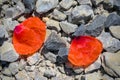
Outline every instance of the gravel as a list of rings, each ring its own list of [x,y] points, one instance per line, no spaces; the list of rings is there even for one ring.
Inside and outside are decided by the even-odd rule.
[[[9,64],[9,68],[10,72],[14,75],[18,73],[19,69],[18,71],[18,63],[16,62],[11,63]]]
[[[56,7],[58,3],[58,0],[37,0],[36,5],[36,12],[40,14],[44,13]]]

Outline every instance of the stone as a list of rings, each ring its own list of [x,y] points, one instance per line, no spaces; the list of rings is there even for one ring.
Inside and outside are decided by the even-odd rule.
[[[106,29],[107,28],[111,26],[120,25],[120,16],[113,12],[114,13],[110,13],[106,20],[105,25]]]
[[[114,6],[114,0],[103,0],[104,6],[105,9],[109,10],[113,8]]]
[[[115,80],[120,80],[120,78],[115,78]]]
[[[111,33],[106,32],[102,32],[100,36],[96,37],[102,42],[103,46],[104,49],[109,52],[115,52],[119,50],[120,48],[120,41],[118,39],[114,38],[109,34]]]
[[[2,23],[3,21],[3,24],[8,32],[10,32],[14,30],[15,26],[19,24],[15,19],[13,22],[11,18],[6,18],[8,19],[3,19]]]
[[[46,41],[44,45],[45,48],[52,51],[57,51],[62,47],[66,47],[66,42],[57,34],[58,33],[52,32]]]
[[[88,27],[86,29],[86,33],[87,35],[98,36],[100,35],[104,28],[104,22],[106,21],[106,17],[103,15],[100,15],[96,16],[92,23],[85,27]]]
[[[102,66],[107,74],[108,74],[114,77],[120,77],[120,69],[119,64],[120,66],[120,60],[119,55],[120,57],[120,51],[119,51],[115,53],[105,52],[104,52],[101,58],[102,60]]]
[[[105,74],[102,76],[102,79],[105,80],[115,80],[113,78]]]
[[[19,57],[19,56],[14,49],[13,45],[12,44],[8,42],[4,42],[2,46],[0,48],[1,53],[0,51],[0,58],[1,56],[0,60],[9,62],[13,62],[17,60]]]
[[[9,64],[9,69],[13,75],[17,74],[19,70],[18,67],[19,69],[18,64],[17,62],[14,62]]]
[[[64,63],[68,61],[67,57],[68,59],[68,48],[64,47],[62,48],[60,48],[58,52],[57,58],[56,58],[58,63]]]
[[[115,5],[118,9],[119,11],[120,9],[120,1],[118,0],[114,0],[114,7]]]
[[[38,53],[37,53],[33,54],[33,55],[28,57],[27,60],[28,64],[31,65],[35,65],[33,64],[37,63],[37,60],[38,62],[40,58],[40,54]]]
[[[12,75],[11,71],[7,68],[5,68],[0,72],[3,74],[7,76],[12,76]]]
[[[25,7],[25,13],[31,13],[33,10],[34,9],[36,0],[23,0],[23,3]]]
[[[44,76],[48,78],[55,77],[56,75],[56,71],[54,69],[50,68],[49,68],[45,70],[44,75]]]
[[[26,71],[24,70],[20,71],[15,75],[16,80],[17,79],[18,80],[30,80],[29,76],[28,76]]]
[[[0,47],[2,45],[4,41],[8,39],[8,37],[9,37],[7,32],[5,28],[3,27],[5,26],[0,26]]]
[[[96,6],[105,0],[91,0],[94,5]]]
[[[83,4],[84,6],[84,4],[87,5],[85,4],[92,5],[91,0],[77,0],[79,4]]]
[[[57,20],[61,21],[65,20],[67,16],[65,14],[60,11],[56,9],[55,8],[52,14],[52,17]]]
[[[78,26],[74,24],[70,23],[66,21],[62,21],[61,23],[60,21],[60,26],[65,33],[69,35],[70,34],[74,32],[76,31],[74,30],[76,30]]]
[[[120,39],[120,26],[110,26],[109,29],[113,36],[116,38]]]
[[[73,71],[77,74],[79,74],[83,72],[85,70],[83,68],[75,67],[73,67]]]
[[[59,32],[61,29],[59,25],[59,22],[55,20],[50,19],[46,21],[47,28],[52,29],[53,29]],[[53,23],[54,23],[54,24],[53,25]]]
[[[85,67],[85,71],[84,69],[85,73],[89,73],[95,71],[95,70],[99,70],[101,67],[101,62],[100,55],[97,60],[92,64],[86,68]]]
[[[23,70],[27,64],[27,63],[24,59],[20,59],[18,66],[19,70]]]
[[[63,9],[68,10],[70,7],[74,5],[74,0],[62,0],[59,4]]]
[[[80,5],[80,6],[76,6],[75,8],[74,7],[71,14],[71,18],[73,23],[76,23],[77,24],[79,23],[79,24],[83,22],[83,23],[86,22],[92,18],[93,18],[94,15],[92,8],[89,5]],[[90,12],[88,13],[88,12]],[[83,21],[85,21],[83,22]]]
[[[40,14],[47,12],[52,9],[56,7],[57,7],[58,1],[59,0],[37,0],[36,5],[36,12]]]
[[[57,57],[54,53],[50,52],[46,53],[43,54],[45,58],[49,60],[53,63],[55,63],[57,58]]]
[[[22,2],[20,1],[18,1],[14,7],[7,8],[5,11],[7,11],[5,13],[5,17],[8,18],[13,18],[17,17],[23,13],[24,13],[25,9],[25,8]]]
[[[39,73],[36,74],[34,80],[47,80],[47,78],[41,75],[40,71]]]
[[[99,70],[98,72],[94,72],[90,74],[86,74],[85,76],[85,80],[102,80],[102,76]]]
[[[15,80],[15,78],[14,77],[10,77],[3,75],[5,76],[2,76],[1,80]]]
[[[72,35],[78,37],[78,36],[82,36],[85,35],[86,30],[86,26],[83,24],[81,24]]]
[[[8,38],[8,34],[4,26],[0,26],[0,39],[4,38]]]
[[[33,72],[35,70],[35,66],[34,65],[32,66],[25,66],[25,70],[28,72]]]

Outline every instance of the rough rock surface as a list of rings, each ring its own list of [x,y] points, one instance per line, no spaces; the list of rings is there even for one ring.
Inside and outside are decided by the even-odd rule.
[[[119,55],[120,57],[120,51],[119,51],[115,53],[105,52],[103,53],[102,60],[102,65],[105,71],[105,72],[114,77],[120,77],[120,69],[119,64],[120,66],[120,60]]]

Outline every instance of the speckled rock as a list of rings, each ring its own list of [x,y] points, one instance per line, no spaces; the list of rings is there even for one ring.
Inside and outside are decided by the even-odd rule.
[[[2,46],[0,48],[1,53],[0,51],[0,58],[1,56],[0,60],[9,62],[13,62],[17,60],[19,57],[19,56],[14,49],[12,44],[8,42],[4,42]]]
[[[105,80],[114,80],[114,79],[106,74],[102,76],[102,79]]]
[[[53,32],[52,32],[50,36],[48,38],[44,45],[46,49],[47,47],[48,50],[55,51],[59,50],[59,48],[67,46],[66,45],[66,43],[57,33]]]
[[[85,35],[86,30],[86,26],[83,24],[81,24],[76,30],[73,34],[73,36],[77,36],[75,37]]]
[[[29,65],[35,65],[33,64],[37,63],[37,60],[38,62],[40,58],[40,54],[38,53],[36,53],[31,56],[27,58],[27,61]]]
[[[46,22],[47,28],[52,29],[53,29],[59,32],[61,29],[59,25],[59,22],[51,19],[50,19],[46,20]],[[53,23],[54,23],[54,24],[53,25]]]
[[[80,3],[78,4],[85,4],[92,5],[91,0],[76,0]]]
[[[52,17],[57,20],[61,21],[65,20],[67,16],[65,14],[60,11],[56,9],[55,8],[52,14]]]
[[[86,74],[85,79],[86,80],[101,80],[102,78],[101,72],[99,71],[97,72],[95,72],[90,74]]]
[[[44,75],[44,76],[48,78],[55,77],[56,75],[56,71],[54,69],[50,68],[49,68],[45,70]]]
[[[31,10],[32,12],[35,6],[35,1],[38,1],[36,0],[23,0],[23,1],[25,8],[25,13],[31,13]]]
[[[14,75],[18,73],[19,69],[18,71],[19,66],[18,68],[18,63],[16,62],[12,62],[14,63],[10,63],[9,68],[10,72]]]
[[[78,6],[75,6],[77,7],[73,8],[71,15],[72,21],[74,23],[78,23],[82,22],[82,19],[85,23],[86,22],[91,19],[94,15],[92,8],[88,5],[82,5]],[[89,12],[89,13],[88,14],[88,12]]]
[[[119,64],[120,66],[120,60],[119,55],[120,57],[120,51],[119,51],[115,53],[105,52],[103,53],[102,60],[102,65],[105,71],[105,72],[114,77],[120,77],[120,69]]]
[[[8,19],[5,19],[2,21],[4,26],[5,26],[6,30],[9,31],[9,32],[14,30],[15,26],[19,24],[15,19],[13,22],[11,18],[6,18]]]
[[[18,80],[30,80],[29,76],[28,76],[26,71],[24,70],[20,71],[15,75],[16,80],[17,79]]]
[[[15,80],[15,78],[14,77],[10,77],[3,75],[1,76],[2,80]]]
[[[36,5],[36,12],[37,12],[41,14],[46,12],[56,7],[58,3],[58,0],[37,0]]]
[[[114,38],[109,34],[111,33],[105,32],[101,32],[103,33],[99,36],[97,38],[102,42],[103,46],[104,49],[109,52],[114,52],[119,50],[120,48],[120,41],[118,39]]]
[[[110,28],[109,28],[113,36],[119,39],[120,39],[120,26],[110,26]]]
[[[73,4],[74,6],[74,2],[76,1],[72,0],[63,0],[59,3],[60,5],[63,9],[68,10]]]
[[[98,36],[100,35],[104,28],[104,22],[106,21],[106,17],[103,15],[98,16],[100,15],[96,16],[92,23],[91,24],[87,26],[86,31],[86,33],[87,35]]]
[[[60,21],[60,26],[65,33],[67,34],[71,34],[71,33],[75,32],[75,31],[78,26],[74,24],[70,23],[66,21],[62,21],[61,23]]]
[[[8,76],[12,76],[12,75],[11,71],[7,68],[4,68],[1,72],[2,74]]]
[[[94,5],[96,6],[100,3],[104,1],[102,0],[91,0]]]
[[[105,27],[107,28],[111,26],[118,25],[120,25],[120,16],[113,12],[112,14],[111,12],[107,18],[106,22],[105,23]]]

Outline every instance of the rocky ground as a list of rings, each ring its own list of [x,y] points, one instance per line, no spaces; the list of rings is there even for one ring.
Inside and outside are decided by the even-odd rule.
[[[24,1],[18,0],[0,0],[0,80],[120,80],[120,25],[120,0],[22,0]],[[30,16],[37,16],[46,23],[47,27],[47,30],[46,39],[42,49],[41,49],[33,55],[25,59],[21,59],[14,49],[12,42],[12,37],[13,31],[16,25],[23,21]],[[104,49],[102,53],[99,57],[95,62],[85,69],[74,67],[72,64],[71,65],[67,59],[68,52],[72,38],[76,36],[80,36],[82,35],[90,35],[95,37],[100,40],[103,44]]]

